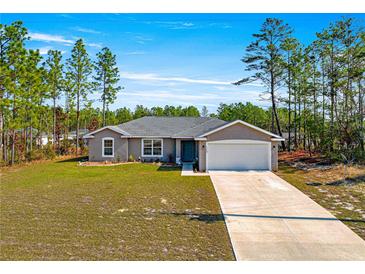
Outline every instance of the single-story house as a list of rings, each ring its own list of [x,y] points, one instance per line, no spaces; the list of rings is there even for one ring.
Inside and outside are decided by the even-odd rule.
[[[146,161],[156,161],[181,163],[198,161],[199,171],[220,170],[278,170],[278,144],[285,139],[277,135],[240,120],[228,122],[216,118],[204,117],[163,117],[147,116],[114,126],[107,126],[86,134],[83,138],[88,139],[89,161],[127,161],[131,159]]]

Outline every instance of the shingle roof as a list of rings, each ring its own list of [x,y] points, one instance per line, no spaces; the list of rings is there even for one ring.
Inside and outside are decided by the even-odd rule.
[[[118,125],[118,127],[132,136],[149,136],[164,137],[162,136],[171,137],[196,137],[208,131],[220,127],[228,122],[215,118],[205,117],[165,117],[147,116]]]

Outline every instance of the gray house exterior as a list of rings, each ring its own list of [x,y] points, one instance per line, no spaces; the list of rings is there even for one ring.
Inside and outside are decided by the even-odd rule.
[[[278,164],[278,144],[285,139],[279,136],[239,120],[228,122],[216,118],[204,117],[158,117],[148,116],[115,126],[108,126],[89,133],[83,137],[88,142],[89,152],[89,161],[112,161],[123,162],[128,160],[173,162],[178,163],[198,161],[199,171],[216,170],[246,170],[250,169],[265,170],[277,170]]]

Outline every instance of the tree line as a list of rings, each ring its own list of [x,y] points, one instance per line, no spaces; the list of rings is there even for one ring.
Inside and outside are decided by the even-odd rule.
[[[59,121],[64,120],[63,133],[67,138],[68,132],[71,128],[71,124],[75,122],[76,136],[76,156],[79,152],[79,146],[80,113],[81,109],[89,109],[92,103],[88,98],[92,92],[99,92],[103,107],[103,124],[105,124],[105,113],[108,106],[114,102],[117,93],[121,88],[118,84],[120,78],[115,55],[106,47],[100,50],[93,62],[86,49],[84,41],[80,39],[76,41],[71,52],[71,57],[64,61],[60,50],[49,50],[45,59],[41,56],[39,50],[27,49],[24,44],[29,39],[28,32],[21,21],[17,21],[9,25],[0,24],[0,130],[1,158],[4,163],[14,164],[14,162],[32,158],[33,149],[38,140],[38,149],[42,132],[48,132],[51,127],[53,140],[57,140],[57,132],[60,128]],[[65,108],[60,110],[59,103],[61,95],[65,98]],[[57,143],[53,142],[53,151]]]
[[[245,55],[242,59],[249,76],[232,84],[239,85],[255,82],[262,84],[266,90],[262,97],[270,101],[270,107],[266,109],[247,103],[220,104],[216,113],[208,113],[206,106],[200,110],[194,106],[158,106],[150,108],[138,104],[133,111],[125,107],[111,111],[108,107],[115,102],[117,94],[123,89],[120,85],[120,77],[115,56],[107,46],[93,57],[89,56],[82,38],[76,41],[68,59],[64,60],[61,51],[51,49],[45,57],[39,54],[39,50],[27,49],[25,43],[29,38],[27,30],[19,20],[9,25],[0,24],[0,158],[2,163],[8,164],[37,158],[38,152],[46,149],[41,146],[40,138],[44,133],[52,137],[52,145],[46,147],[47,153],[72,153],[79,154],[84,145],[80,140],[80,129],[93,130],[102,126],[122,123],[148,115],[161,116],[206,116],[216,117],[228,121],[240,119],[281,135],[287,132],[287,140],[281,148],[289,151],[300,149],[320,152],[334,158],[344,155],[348,158],[364,159],[364,100],[365,36],[363,27],[350,18],[331,23],[327,28],[316,34],[316,39],[307,46],[294,37],[294,30],[287,24],[278,18],[267,18],[258,33],[253,34],[253,40],[246,48]],[[89,97],[94,91],[100,96],[101,108],[95,108]],[[77,131],[75,144],[68,141],[68,133],[73,130]]]
[[[303,45],[294,35],[294,30],[282,20],[275,18],[267,18],[258,33],[253,34],[253,41],[247,46],[245,56],[241,59],[250,76],[234,83],[240,85],[257,81],[263,84],[267,91],[266,93],[271,103],[271,123],[270,130],[281,135],[284,131],[288,133],[288,143],[282,143],[283,149],[291,150],[302,149],[321,152],[332,157],[337,157],[341,156],[347,159],[357,159],[364,158],[364,86],[365,54],[365,35],[363,26],[351,18],[344,18],[332,23],[326,28],[320,32],[316,33],[316,39],[308,45]],[[278,109],[278,105],[284,106],[287,117],[281,117]]]

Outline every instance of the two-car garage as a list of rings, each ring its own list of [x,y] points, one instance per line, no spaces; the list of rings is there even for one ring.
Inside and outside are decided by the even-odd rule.
[[[207,170],[271,170],[271,143],[269,142],[254,140],[224,140],[220,141],[206,142],[206,148]]]
[[[285,141],[282,137],[262,129],[240,120],[236,120],[207,132],[195,138],[199,143],[199,170],[203,171],[224,170],[240,171],[251,170],[265,170],[276,171],[278,167],[278,147],[280,142]]]

